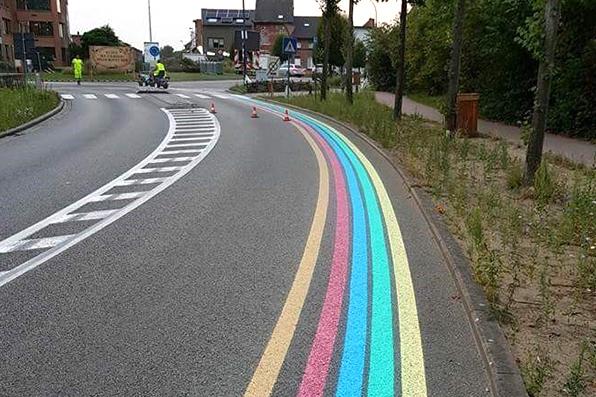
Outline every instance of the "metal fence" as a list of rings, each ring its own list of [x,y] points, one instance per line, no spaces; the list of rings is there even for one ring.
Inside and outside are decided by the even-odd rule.
[[[205,61],[200,61],[199,64],[199,68],[201,73],[223,74],[224,72],[223,62]]]

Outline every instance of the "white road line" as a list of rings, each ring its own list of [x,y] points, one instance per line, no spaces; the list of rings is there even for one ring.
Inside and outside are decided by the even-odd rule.
[[[73,238],[75,235],[66,235],[64,236],[58,236],[38,239],[22,240],[9,243],[0,243],[0,254],[13,252],[20,251],[30,250],[43,249],[51,248],[68,240]]]
[[[139,185],[154,184],[166,182],[168,178],[166,177],[164,178],[156,178],[136,179],[132,179],[119,182],[117,186],[126,186]]]
[[[151,168],[145,168],[137,171],[136,174],[156,173],[165,172],[170,172],[183,170],[184,166],[170,166],[172,167]]]
[[[105,94],[105,98],[106,97],[110,99],[119,99],[119,96],[115,94]]]
[[[97,96],[93,94],[83,94],[84,98],[94,100],[98,99],[97,98]]]
[[[124,200],[128,200],[140,198],[144,196],[147,192],[128,192],[130,193],[112,194],[108,194],[94,197],[88,201],[90,202],[113,201]]]
[[[142,96],[132,93],[127,93],[126,96],[133,99],[140,99],[141,97]]]
[[[63,94],[61,95],[62,99],[67,100],[74,100],[74,96],[69,94]]]
[[[77,221],[85,221],[98,220],[103,219],[117,212],[119,210],[105,210],[95,211],[84,213],[76,213],[65,215],[52,221],[53,224],[70,222]]]
[[[205,131],[213,131],[213,127],[211,126],[193,126],[189,125],[187,126],[177,126],[176,129],[178,131],[186,131],[190,130]]]
[[[207,142],[203,142],[205,143],[195,143],[197,144],[191,143],[187,144],[171,145],[167,145],[167,148],[185,148],[190,147],[203,146],[207,145]]]
[[[189,138],[175,138],[171,139],[171,142],[179,142],[198,141],[210,141],[211,138],[209,137],[191,137]]]
[[[3,286],[32,270],[80,242],[96,233],[154,197],[183,177],[201,162],[215,147],[221,134],[221,128],[215,116],[211,116],[216,130],[214,138],[200,150],[179,150],[175,153],[197,153],[193,161],[183,167],[180,171],[168,178],[150,191],[130,193],[119,195],[107,195],[111,200],[115,197],[130,197],[134,195],[138,198],[119,209],[113,214],[99,221],[92,226],[73,236],[62,240],[53,246],[34,257],[20,264],[8,271],[0,272],[0,286]],[[72,214],[85,205],[91,202],[96,202],[98,197],[102,197],[116,186],[129,183],[130,179],[148,164],[157,156],[164,154],[175,154],[164,150],[173,136],[176,128],[176,124],[173,114],[165,109],[161,109],[167,114],[170,124],[169,130],[165,138],[151,154],[131,169],[105,185],[78,201],[68,206],[22,231],[0,241],[0,247],[14,247],[17,243],[30,238],[34,234],[67,215]],[[201,113],[205,115],[209,115],[206,110],[198,111],[194,110],[188,113]]]
[[[193,153],[195,154],[200,153],[204,150],[200,149],[190,149],[188,150],[183,150],[165,151],[158,154],[159,155],[163,155],[168,154],[166,155],[177,154],[175,155],[182,154],[189,154]]]
[[[195,158],[193,157],[175,157],[173,158],[165,158],[155,159],[151,160],[150,164],[156,163],[160,163],[177,162],[191,161]]]
[[[178,132],[173,136],[176,137],[211,137],[213,136],[213,132],[198,133],[194,133]]]
[[[181,98],[186,99],[190,99],[190,97],[186,95],[182,94],[175,94]]]
[[[222,99],[230,99],[230,96],[222,94],[212,93],[211,94],[211,95],[217,98]]]
[[[209,99],[210,97],[206,95],[202,94],[193,94],[197,97],[201,99]]]

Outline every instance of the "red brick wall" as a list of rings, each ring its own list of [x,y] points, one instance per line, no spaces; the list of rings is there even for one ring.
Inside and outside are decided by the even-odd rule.
[[[255,23],[254,29],[260,33],[260,38],[261,52],[266,53],[270,52],[277,36],[281,34],[287,35],[294,30],[292,25],[275,24],[271,23]]]

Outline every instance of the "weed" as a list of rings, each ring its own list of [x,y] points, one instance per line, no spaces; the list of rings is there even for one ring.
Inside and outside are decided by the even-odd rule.
[[[500,141],[498,146],[497,149],[499,153],[499,160],[500,166],[502,170],[508,169],[510,161],[510,158],[507,145],[504,141]]]
[[[568,395],[574,397],[578,397],[582,394],[586,387],[586,384],[584,380],[584,357],[586,353],[588,348],[587,343],[583,343],[578,359],[573,364],[567,377],[566,382],[563,387],[563,391]]]
[[[485,249],[479,260],[476,268],[477,276],[482,285],[484,285],[488,301],[494,304],[498,304],[499,300],[499,295],[500,279],[502,264],[496,250]]]
[[[542,312],[540,314],[538,320],[538,325],[546,325],[555,313],[555,304],[553,300],[551,289],[551,284],[550,277],[547,266],[543,265],[541,270],[539,280],[539,291],[538,295],[540,299]]]
[[[554,200],[557,189],[557,183],[553,175],[546,162],[543,161],[538,169],[536,173],[534,182],[535,198],[539,208],[543,208]]]
[[[521,367],[522,376],[528,393],[530,397],[538,397],[544,387],[545,383],[552,371],[552,363],[546,354],[541,358],[540,353],[535,355],[530,354],[526,363],[523,363]]]
[[[458,151],[459,159],[462,161],[467,161],[469,157],[470,151],[470,142],[468,138],[462,138],[459,145],[458,146]]]
[[[523,183],[523,171],[521,166],[518,162],[510,165],[507,170],[507,187],[511,190],[519,189]]]
[[[466,225],[468,234],[472,239],[473,245],[476,249],[478,251],[484,242],[484,235],[482,221],[482,216],[479,208],[474,208],[468,215],[466,221]]]

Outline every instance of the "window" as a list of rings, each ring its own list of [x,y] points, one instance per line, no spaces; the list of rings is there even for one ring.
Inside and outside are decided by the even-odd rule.
[[[297,43],[297,49],[301,49],[302,48],[302,44],[299,40]]]
[[[208,17],[207,22],[212,23],[217,23],[219,19],[217,18],[209,18]]]
[[[54,35],[54,31],[52,22],[43,22],[31,21],[30,24],[30,32],[34,34],[36,36],[46,36],[44,37],[52,36]]]
[[[2,20],[1,33],[6,34],[11,34],[12,32],[11,26],[11,22],[9,19],[3,18]]]
[[[23,10],[48,11],[52,10],[51,9],[50,4],[50,0],[17,0],[17,8]]]
[[[38,47],[37,50],[39,53],[41,58],[46,60],[51,61],[55,60],[56,55],[54,47]]]
[[[62,12],[61,7],[61,0],[56,0],[56,8],[58,13],[61,13]]]
[[[280,20],[284,18],[284,16],[280,14],[279,16],[278,14],[278,19],[280,19]]]
[[[61,48],[61,50],[62,62],[66,62],[67,58],[67,49],[65,48]]]
[[[301,59],[298,57],[297,56],[294,60],[294,65],[299,66],[301,66]]]
[[[307,67],[309,68],[313,68],[314,66],[313,58],[311,57],[310,56],[307,60]]]
[[[61,23],[59,25],[59,36],[60,38],[64,38],[64,25],[65,24]]]
[[[225,45],[224,40],[223,38],[208,38],[208,44],[209,48],[216,49],[225,49]]]

